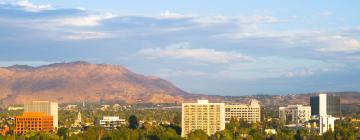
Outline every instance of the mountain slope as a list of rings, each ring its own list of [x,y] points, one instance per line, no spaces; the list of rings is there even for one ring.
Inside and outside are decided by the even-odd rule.
[[[0,68],[0,98],[4,104],[9,104],[22,103],[29,100],[53,100],[61,103],[66,102],[83,102],[81,101],[96,102],[101,100],[108,101],[124,101],[129,103],[140,102],[150,102],[154,103],[161,102],[180,102],[189,94],[176,87],[170,83],[162,79],[154,77],[148,77],[134,73],[123,67],[119,66],[99,64],[92,64],[81,61],[68,63],[58,63],[37,67],[33,67],[18,65],[4,68]]]

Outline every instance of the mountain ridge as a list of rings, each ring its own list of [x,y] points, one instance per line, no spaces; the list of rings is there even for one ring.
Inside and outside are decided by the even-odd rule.
[[[5,106],[11,104],[21,104],[33,100],[49,100],[56,101],[60,103],[79,102],[119,101],[130,103],[170,103],[195,102],[196,99],[208,99],[212,102],[223,102],[246,103],[251,99],[257,99],[265,106],[277,106],[291,104],[302,104],[307,105],[309,102],[309,97],[317,93],[290,94],[286,95],[261,95],[227,96],[213,95],[191,94],[175,86],[166,80],[156,77],[137,74],[120,65],[100,64],[94,64],[84,61],[76,61],[65,63],[55,63],[36,67],[24,65],[15,65],[7,67],[0,67],[0,100]],[[360,92],[329,92],[340,95],[342,104],[360,104]]]
[[[102,100],[118,100],[130,103],[139,102],[180,102],[190,94],[184,91],[165,80],[156,77],[137,74],[120,65],[94,64],[83,61],[75,61],[77,62],[63,63],[57,63],[35,67],[23,65],[16,65],[8,67],[4,67],[0,68],[0,100],[5,104],[12,104],[25,102],[27,100],[54,100],[60,102],[80,102],[85,100],[91,102],[96,102]]]

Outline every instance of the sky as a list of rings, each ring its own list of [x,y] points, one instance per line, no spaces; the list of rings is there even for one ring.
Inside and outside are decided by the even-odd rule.
[[[68,62],[82,60],[94,63],[101,63],[121,65],[135,72],[149,76],[156,76],[170,81],[180,88],[192,93],[219,95],[282,94],[335,91],[360,91],[360,18],[359,1],[353,0],[343,1],[321,0],[303,0],[285,1],[281,0],[253,1],[227,0],[216,1],[202,0],[187,1],[171,0],[133,0],[129,1],[115,0],[98,1],[78,0],[0,0],[0,66],[4,67],[16,64],[38,66],[58,62]]]

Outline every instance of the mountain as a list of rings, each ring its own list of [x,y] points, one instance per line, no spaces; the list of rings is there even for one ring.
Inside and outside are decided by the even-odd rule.
[[[208,99],[212,102],[246,103],[251,99],[258,99],[263,106],[283,106],[289,104],[301,104],[308,105],[310,96],[316,93],[304,94],[280,95],[233,96],[215,96],[190,94],[178,88],[169,82],[165,80],[156,77],[150,76],[149,77],[134,73],[123,67],[118,65],[94,64],[82,61],[68,63],[58,63],[36,67],[21,65],[17,65],[0,68],[0,100],[4,105],[15,104],[21,104],[28,101],[35,100],[49,100],[56,101],[60,103],[79,102],[85,101],[90,102],[109,101],[133,103],[182,103],[184,100],[192,102],[199,98]],[[342,104],[360,104],[360,92],[336,92],[338,93],[331,93],[340,95]]]
[[[11,104],[19,104],[31,100],[50,100],[57,101],[61,103],[72,102],[80,102],[85,101],[89,102],[108,101],[123,101],[128,103],[145,102],[153,103],[174,102],[180,102],[191,95],[175,86],[168,81],[155,77],[149,77],[134,73],[123,67],[117,65],[93,64],[82,61],[76,61],[78,62],[64,63],[58,63],[36,67],[33,67],[21,65],[16,65],[8,67],[0,68],[0,99],[4,105]]]

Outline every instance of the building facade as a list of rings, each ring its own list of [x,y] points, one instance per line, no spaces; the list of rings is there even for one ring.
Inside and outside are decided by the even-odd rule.
[[[191,132],[198,129],[202,130],[208,134],[209,135],[211,135],[218,131],[224,130],[225,128],[225,104],[223,103],[209,103],[208,100],[198,100],[198,102],[196,103],[183,103],[182,106],[182,134],[181,132],[182,137],[185,137]]]
[[[58,103],[54,102],[46,101],[33,101],[29,103],[26,103],[24,106],[24,112],[41,112],[45,114],[46,115],[53,116],[53,126],[54,128],[58,128]]]
[[[338,118],[333,117],[330,115],[320,115],[319,118],[319,135],[321,135],[328,131],[334,131],[335,125],[335,120]]]
[[[40,131],[49,132],[53,130],[53,116],[47,115],[41,112],[24,112],[22,116],[16,116],[15,119],[15,131],[14,129],[15,134],[21,134],[31,130],[32,131]]]
[[[125,125],[126,124],[126,120],[124,119],[120,119],[119,116],[104,116],[102,120],[99,121],[100,126],[105,128],[108,129],[112,129],[122,125]]]
[[[340,96],[333,95],[327,94],[323,94],[323,93],[316,96],[311,96],[310,99],[310,105],[312,109],[311,115],[318,115],[316,116],[325,115],[340,116],[341,114]]]
[[[294,105],[289,105],[286,107],[279,107],[279,119],[287,124],[296,124],[303,123],[311,119],[311,108],[310,106]]]
[[[242,120],[250,122],[250,123],[259,122],[261,121],[261,107],[257,100],[252,100],[248,103],[250,104],[234,104],[226,105],[225,108],[225,114],[226,122],[228,123],[232,119]]]

